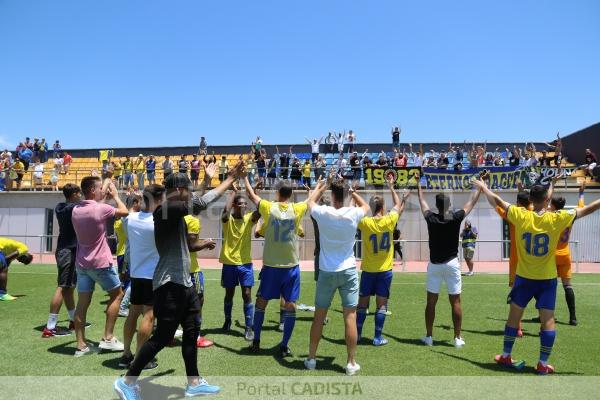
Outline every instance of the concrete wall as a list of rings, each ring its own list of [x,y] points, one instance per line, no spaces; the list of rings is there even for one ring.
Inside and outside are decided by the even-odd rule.
[[[0,235],[23,234],[39,235],[44,233],[44,229],[39,227],[43,218],[43,209],[52,208],[63,198],[61,193],[10,192],[0,194]],[[575,224],[571,240],[578,240],[582,243],[579,248],[580,261],[600,262],[600,211]],[[485,199],[481,198],[476,207],[468,217],[479,230],[479,240],[502,240],[502,221]],[[405,211],[400,219],[399,226],[402,232],[402,238],[409,240],[428,240],[427,229],[419,207],[416,191],[409,199]],[[207,210],[201,213],[202,237],[221,238],[220,216],[226,198],[222,197]],[[474,259],[494,261],[502,258],[501,243],[487,243],[479,242]],[[304,218],[303,223],[306,240],[300,246],[300,255],[302,259],[311,259],[314,248],[314,238],[312,224],[310,218]],[[403,249],[406,260],[428,260],[429,254],[427,242],[421,243],[407,243]],[[453,207],[460,208],[467,201],[470,192],[449,193]],[[568,206],[577,204],[578,194],[576,190],[557,190],[556,193],[566,197]],[[360,193],[367,199],[376,194],[385,196],[387,207],[391,206],[391,197],[388,191],[364,191]],[[253,245],[253,258],[260,258],[262,254],[262,242],[256,241]],[[509,202],[514,201],[516,195],[514,191],[500,192],[500,196]],[[600,197],[600,192],[589,191],[586,195],[586,202],[588,203]],[[434,207],[434,195],[438,192],[427,192],[426,197],[430,207]],[[215,250],[203,253],[203,257],[218,257],[219,247]],[[306,192],[296,192],[294,201],[303,201],[306,197]],[[260,195],[267,199],[273,199],[273,192],[264,192]],[[31,243],[33,249],[39,248],[39,238],[35,243]],[[54,222],[54,233],[58,235],[58,223]]]

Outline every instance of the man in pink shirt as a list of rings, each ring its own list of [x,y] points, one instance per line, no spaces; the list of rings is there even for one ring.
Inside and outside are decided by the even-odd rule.
[[[100,349],[123,351],[123,345],[113,334],[115,324],[122,295],[121,284],[106,237],[106,222],[116,217],[126,217],[128,213],[127,206],[120,200],[116,187],[112,183],[104,190],[100,177],[95,176],[89,176],[82,179],[81,188],[85,200],[81,201],[72,211],[72,222],[77,238],[77,245],[76,260],[78,299],[75,315],[75,329],[77,342],[76,358],[92,352],[85,339],[85,330],[86,316],[96,283],[100,285],[110,296],[106,311],[106,319],[104,335],[99,344]],[[114,198],[117,208],[104,203]]]

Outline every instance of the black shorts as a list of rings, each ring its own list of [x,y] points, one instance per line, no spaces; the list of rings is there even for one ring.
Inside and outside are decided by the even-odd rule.
[[[154,305],[153,309],[155,318],[170,321],[183,321],[191,313],[197,314],[200,310],[200,303],[198,295],[193,287],[188,287],[170,282],[163,285],[154,291]]]
[[[57,283],[58,287],[69,288],[74,288],[77,282],[76,267],[75,268],[76,253],[76,249],[62,248],[64,249],[57,249],[55,256],[58,270]]]
[[[135,305],[141,305],[152,306],[154,296],[152,284],[152,279],[136,278],[131,278],[131,285],[130,304]]]

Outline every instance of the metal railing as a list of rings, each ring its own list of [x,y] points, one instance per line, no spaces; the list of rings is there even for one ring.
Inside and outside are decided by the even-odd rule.
[[[38,252],[32,252],[31,255],[37,256],[38,262],[42,263],[43,255],[52,254],[44,245],[45,240],[52,238],[58,238],[58,235],[0,235],[0,237],[15,238],[35,238],[39,239],[40,246]],[[405,245],[411,243],[429,243],[428,239],[399,239],[392,242],[399,243],[403,256],[401,260],[402,271],[406,271]],[[574,246],[574,250],[575,272],[579,274],[580,266],[579,241],[575,240],[568,243]],[[310,260],[314,256],[307,257],[306,251],[307,249],[306,243],[314,243],[314,239],[300,238],[297,241],[303,244],[303,248],[301,260]],[[210,239],[216,242],[217,246],[211,252],[218,254],[220,253],[222,238],[210,238],[206,237],[200,239]],[[477,243],[496,243],[505,244],[510,243],[510,240],[483,240],[477,240]],[[358,256],[358,249],[362,242],[362,239],[356,239],[354,250],[355,255],[359,261],[360,259]],[[462,263],[463,259],[462,254],[462,240],[459,240],[458,255],[459,262]],[[264,243],[264,238],[253,238],[250,242],[257,243]],[[116,239],[116,235],[108,235],[107,239]],[[505,261],[509,258],[501,257],[500,261]],[[394,260],[396,258],[394,252]]]

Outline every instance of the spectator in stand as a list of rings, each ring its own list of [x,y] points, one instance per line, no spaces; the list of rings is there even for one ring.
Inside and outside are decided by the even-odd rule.
[[[246,162],[246,173],[249,181],[251,185],[254,185],[254,179],[256,168],[256,163],[254,157],[253,158],[251,153]],[[257,158],[261,157],[262,153],[260,151],[258,155],[259,156],[254,156]]]
[[[491,153],[487,153],[484,164],[485,164],[486,167],[494,166],[494,155]]]
[[[59,140],[56,140],[54,144],[53,145],[53,157],[55,158],[59,155],[60,155],[62,149]]]
[[[433,155],[430,155],[425,159],[423,163],[423,167],[429,167],[434,168],[438,165],[436,165],[436,161]]]
[[[505,161],[503,157],[501,152],[499,150],[497,147],[494,153],[494,160],[493,165],[496,166],[503,166],[505,165]]]
[[[260,155],[262,147],[263,142],[260,136],[257,136],[254,142],[252,142],[252,151],[254,152],[254,156],[256,159]]]
[[[30,162],[31,162],[33,155],[33,150],[26,146],[20,150],[18,154],[19,159],[22,161],[24,168],[24,172],[28,171]]]
[[[117,189],[121,189],[121,188],[123,184],[123,168],[121,163],[117,157],[112,163],[113,178]]]
[[[325,142],[328,146],[328,153],[334,154],[335,152],[336,145],[337,141],[335,136],[334,136],[332,132],[328,132],[328,134],[326,138],[325,137]]]
[[[312,141],[306,137],[305,136],[306,141],[311,145],[311,161],[314,162],[316,161],[319,155],[320,151],[320,145],[324,137],[320,137],[319,139],[313,139]]]
[[[384,167],[388,167],[389,165],[388,161],[384,152],[382,151],[379,155],[379,157],[376,163],[377,165],[378,166],[383,168]]]
[[[509,165],[515,167],[520,165],[521,159],[521,150],[519,147],[518,149],[516,145],[513,145],[513,149],[509,151],[509,148],[506,148],[507,155],[508,153],[509,155]]]
[[[589,148],[585,150],[585,166],[584,164],[585,170],[585,180],[589,176],[593,181],[594,177],[594,170],[596,167],[598,162],[595,153],[593,153]]]
[[[163,174],[163,178],[165,181],[167,177],[173,173],[173,167],[174,169],[173,161],[171,160],[169,155],[166,155],[164,160],[162,164]]]
[[[190,163],[190,179],[192,183],[193,188],[195,191],[198,187],[198,183],[201,165],[201,161],[198,159],[198,155],[197,154],[193,154],[192,159]]]
[[[526,152],[525,155],[525,165],[528,167],[532,168],[537,166],[538,162],[536,158],[533,155],[533,158],[529,152]]]
[[[38,138],[34,138],[33,147],[33,155],[32,159],[34,160],[39,158],[39,153],[40,145],[39,140]]]
[[[33,151],[33,144],[28,136],[27,138],[26,136],[26,139],[24,143],[24,146],[28,148]]]
[[[310,189],[311,187],[311,161],[308,159],[306,159],[305,162],[302,167],[302,172],[303,184],[305,188]]]
[[[453,155],[453,159],[454,163],[462,163],[464,159],[464,148],[466,144],[466,142],[461,146],[452,146],[452,145],[451,141],[449,145],[449,150],[448,154],[449,156]]]
[[[227,159],[225,155],[223,155],[220,161],[218,166],[219,176],[219,180],[221,183],[224,182],[227,177],[228,172],[229,168],[227,161]]]
[[[59,177],[57,171],[53,169],[51,173],[50,182],[50,183],[52,187],[52,191],[59,191],[58,186]]]
[[[4,149],[4,150],[0,155],[0,160],[5,160],[7,159],[11,161],[12,163],[12,153],[6,149]]]
[[[123,183],[123,187],[126,191],[132,188],[134,184],[133,173],[133,164],[130,158],[131,157],[127,155],[125,159],[122,164],[123,168],[123,177],[124,175]]]
[[[109,162],[113,155],[113,151],[111,150],[105,149],[103,150],[99,150],[98,160],[101,162],[102,168],[104,171]]]
[[[354,151],[350,157],[349,160],[350,167],[352,172],[352,176],[353,184],[357,184],[360,182],[362,173],[361,164],[362,159],[358,156],[357,151]]]
[[[48,161],[48,155],[47,157],[48,149],[48,145],[45,138],[42,138],[40,143],[39,146],[39,157],[40,161],[42,164]]]
[[[294,157],[292,162],[291,165],[291,170],[290,177],[292,181],[292,188],[299,188],[302,177],[301,164],[298,158]]]
[[[17,158],[13,165],[12,164],[12,169],[15,173],[16,175],[15,180],[17,185],[16,186],[16,187],[18,191],[21,187],[22,182],[25,171],[25,169],[24,164],[20,158]]]
[[[207,143],[204,136],[202,136],[201,139],[199,147],[199,154],[204,156],[208,154],[207,149]]]
[[[462,162],[457,162],[455,161],[453,165],[453,169],[456,171],[462,171],[464,167]]]
[[[266,173],[266,165],[265,154],[261,153],[256,161],[256,165],[258,177],[258,184],[262,185],[264,187],[265,183]]]
[[[551,157],[549,157],[547,152],[545,149],[543,152],[542,150],[542,155],[538,160],[539,165],[542,167],[550,167]]]
[[[556,139],[550,143],[546,143],[547,147],[554,150],[554,155],[553,159],[555,163],[555,166],[560,166],[562,158],[562,141],[560,137],[559,133],[557,133],[557,139]]]
[[[266,187],[271,188],[273,188],[276,182],[277,178],[277,159],[276,155],[274,155],[268,160],[267,164]]]
[[[54,171],[58,174],[62,172],[63,168],[63,158],[59,156],[61,155],[57,153],[54,159]]]
[[[412,143],[409,143],[409,156],[412,160],[412,165],[416,166],[417,167],[422,167],[424,159],[423,158],[423,153],[422,144],[421,144],[419,149],[420,150],[415,153],[413,152],[413,148]]]
[[[354,152],[354,146],[356,142],[356,137],[355,133],[351,130],[350,129],[346,137],[347,145],[348,145],[347,148],[348,153],[350,153]]]
[[[345,175],[345,171],[347,166],[347,161],[344,157],[343,153],[340,153],[337,160],[335,165],[336,167],[336,174],[339,178],[343,179]]]
[[[178,167],[179,173],[185,174],[187,177],[189,167],[188,162],[186,159],[186,155],[184,154],[182,154],[180,159],[178,162]]]
[[[404,148],[401,153],[398,153],[398,157],[395,163],[396,168],[397,167],[401,167],[402,168],[407,166],[408,164],[408,158],[406,154]]]
[[[437,168],[440,169],[444,169],[444,170],[448,169],[449,163],[450,163],[448,158],[444,152],[441,152],[439,157],[437,161]]]
[[[34,162],[34,169],[33,176],[34,190],[38,190],[43,191],[43,181],[44,169],[44,165],[41,163],[39,158],[36,158]]]
[[[314,164],[315,172],[314,174],[315,182],[319,180],[320,177],[324,177],[325,175],[326,162],[323,157],[320,154]]]
[[[400,146],[400,135],[401,131],[399,127],[393,127],[391,131],[393,148],[397,150]]]
[[[146,177],[150,185],[155,184],[155,179],[156,163],[155,159],[153,155],[150,155],[148,159],[145,164],[146,173]]]
[[[284,153],[279,156],[279,169],[280,179],[286,180],[288,179],[289,171],[288,172],[290,159],[289,156],[285,153]],[[279,150],[277,145],[276,150],[279,155]],[[290,148],[290,152],[291,154],[291,150]]]
[[[345,137],[345,133],[338,133],[338,135],[336,139],[337,145],[338,153],[343,154],[344,150]]]
[[[65,151],[63,154],[63,170],[65,174],[68,174],[70,167],[71,164],[73,160],[72,156],[67,152]]]

